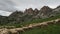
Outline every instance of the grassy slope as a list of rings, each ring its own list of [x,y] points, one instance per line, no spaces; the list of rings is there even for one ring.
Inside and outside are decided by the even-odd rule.
[[[38,19],[30,21],[24,22],[17,24],[7,24],[8,26],[12,26],[21,27],[22,24],[23,26],[26,25],[34,23],[39,23],[47,21],[54,20],[60,18],[60,15],[57,16],[48,18],[42,19]],[[4,24],[4,26],[5,26],[5,25]]]
[[[26,31],[20,34],[60,34],[60,25],[59,24],[55,24],[53,25],[49,25],[48,27],[42,28],[36,28]]]
[[[20,34],[60,34],[60,24],[55,24],[53,25],[48,25],[48,27],[42,28],[36,28],[26,31]],[[34,23],[35,22],[36,24],[37,21],[37,23],[46,21],[53,20],[60,18],[59,14],[58,16],[49,18],[36,20],[36,22],[35,21],[31,21]]]
[[[47,26],[49,27],[43,28],[34,28],[30,30],[28,30],[24,32],[20,33],[23,34],[60,34],[60,24],[56,24],[52,25]],[[9,25],[13,25],[17,27],[21,27],[19,26],[24,25],[35,23],[38,23],[47,21],[54,20],[60,18],[60,15],[53,17],[44,19],[40,19],[34,20],[31,21],[18,24],[7,24]]]

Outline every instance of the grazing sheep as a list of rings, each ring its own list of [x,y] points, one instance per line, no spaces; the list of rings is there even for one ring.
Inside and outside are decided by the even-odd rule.
[[[47,23],[48,25],[52,24],[56,24],[54,23],[55,21],[53,19],[52,21],[48,21]]]
[[[31,26],[36,27],[37,27],[37,24],[35,24]]]
[[[0,34],[9,34],[9,30],[7,29],[3,29],[3,32],[2,30]]]
[[[54,21],[57,23],[60,24],[60,19],[58,19]]]
[[[22,27],[22,28],[14,28],[14,26],[11,27],[11,28],[14,28],[14,29],[6,29],[6,28],[3,28],[3,26],[1,28],[3,28],[3,29],[0,29],[0,34],[19,34],[20,32],[26,32],[24,30],[28,30],[34,28],[34,27],[41,27],[41,28],[46,28],[48,25],[50,25],[50,24],[56,24],[57,23],[59,24],[60,21],[60,19],[57,19],[57,20],[47,21],[47,22],[42,22],[42,23],[34,23],[34,24],[27,25],[25,27]],[[8,27],[8,26],[5,26]],[[10,27],[9,28],[10,28]]]
[[[24,32],[23,28],[16,28],[16,31],[20,32],[20,31]]]
[[[30,29],[34,28],[33,27],[33,24],[31,24],[27,27]]]
[[[4,30],[2,29],[0,29],[0,32]]]
[[[43,23],[39,26],[42,28],[44,28],[48,26],[48,24]]]
[[[56,23],[60,20],[58,19],[54,21],[56,22],[54,23]]]
[[[23,30],[28,30],[28,27],[23,27],[22,26]]]
[[[16,29],[11,29],[8,31],[12,34],[17,34],[18,32],[17,33]]]

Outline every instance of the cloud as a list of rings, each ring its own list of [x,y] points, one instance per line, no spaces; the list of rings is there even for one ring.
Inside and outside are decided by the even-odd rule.
[[[39,10],[42,6],[47,5],[53,8],[59,5],[60,4],[60,0],[0,0],[0,10],[11,11],[13,11],[17,9],[18,10],[23,10],[27,8],[31,8],[30,7],[34,9],[35,8],[39,8]]]
[[[60,0],[12,0],[12,2],[13,2],[17,5],[14,7],[17,7],[17,9],[23,10],[23,9],[31,7],[34,8],[40,8],[45,5],[49,6],[53,8],[54,8],[60,4]]]
[[[8,16],[13,12],[11,12],[0,10],[0,15],[4,16]]]
[[[14,11],[16,9],[14,7],[15,5],[12,1],[8,0],[0,0],[0,10],[9,11]]]
[[[45,5],[52,7],[50,8],[54,8],[59,5],[60,5],[60,0],[0,0],[0,10],[6,11],[11,11],[12,12],[16,10],[23,10],[27,8],[34,8],[32,9],[37,8],[39,9]],[[6,12],[2,12],[0,11],[0,14],[6,15],[10,14],[8,12],[4,13]]]

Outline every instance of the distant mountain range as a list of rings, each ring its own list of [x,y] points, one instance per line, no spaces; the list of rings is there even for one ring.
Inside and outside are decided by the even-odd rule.
[[[41,19],[53,17],[57,15],[60,15],[60,6],[56,7],[58,8],[53,9],[47,6],[43,6],[39,11],[36,7],[34,10],[31,8],[27,9],[23,12],[21,11],[17,11],[13,12],[10,16],[6,17],[7,16],[0,16],[0,22],[1,26],[2,24],[11,23],[19,23],[32,20],[35,19],[39,19],[43,18]]]

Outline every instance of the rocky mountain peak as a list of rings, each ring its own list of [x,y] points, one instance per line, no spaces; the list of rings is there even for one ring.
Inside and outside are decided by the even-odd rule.
[[[51,8],[47,6],[43,6],[41,9],[42,12],[45,12],[51,10]]]
[[[15,16],[22,15],[24,13],[22,11],[18,11],[20,12],[16,11],[14,12],[9,16]]]
[[[33,10],[36,12],[39,10],[36,8]]]
[[[59,6],[56,8],[60,8],[60,4]]]
[[[40,10],[40,12],[38,14],[39,17],[42,18],[48,18],[51,13],[52,13],[52,9],[51,8],[47,6],[43,6]]]
[[[32,13],[34,11],[32,10],[34,9],[30,8],[26,10],[29,12],[27,13]]]
[[[40,12],[39,11],[36,7],[34,10],[34,14],[36,15]]]
[[[42,7],[40,11],[41,11],[41,13],[47,14],[48,13],[52,11],[53,10],[49,7],[47,6],[43,6],[45,7]]]
[[[32,13],[33,15],[34,10],[31,8],[27,9],[26,9],[24,13],[27,14],[31,15]]]

